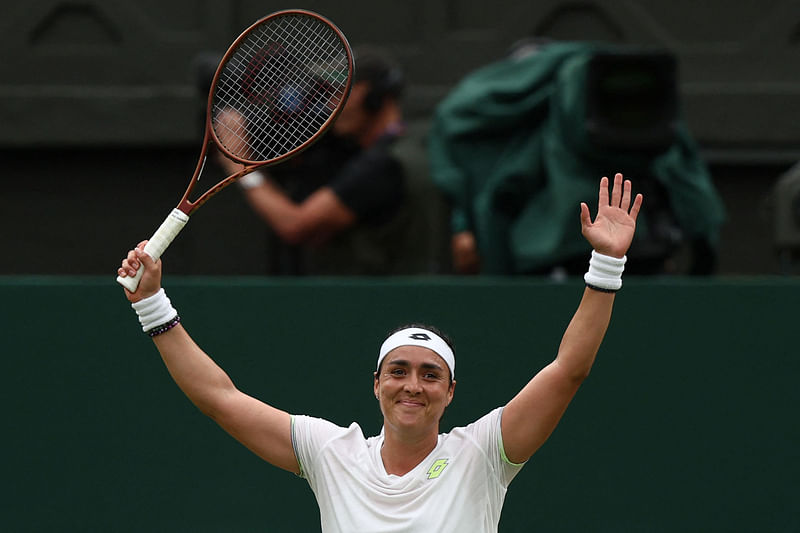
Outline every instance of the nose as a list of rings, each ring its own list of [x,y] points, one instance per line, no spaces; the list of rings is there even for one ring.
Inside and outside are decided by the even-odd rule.
[[[419,377],[414,373],[410,373],[404,383],[404,391],[411,394],[419,394],[422,389]]]

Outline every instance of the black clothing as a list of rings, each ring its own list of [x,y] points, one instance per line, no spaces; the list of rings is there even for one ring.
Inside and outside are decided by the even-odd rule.
[[[394,254],[399,252],[399,248],[393,240],[402,228],[400,211],[405,195],[405,178],[402,164],[391,154],[391,146],[397,136],[387,134],[367,149],[362,149],[355,141],[329,133],[299,156],[269,169],[270,173],[293,202],[300,203],[320,187],[329,186],[346,207],[356,214],[357,222],[319,246],[310,244],[289,246],[273,235],[270,244],[269,274],[304,275],[367,275],[390,274],[395,263]]]

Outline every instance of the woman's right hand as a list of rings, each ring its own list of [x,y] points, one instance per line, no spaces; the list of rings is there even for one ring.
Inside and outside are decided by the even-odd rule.
[[[155,261],[143,250],[147,242],[146,240],[139,243],[136,248],[129,251],[117,272],[120,277],[135,276],[140,264],[144,269],[143,275],[135,292],[131,292],[124,287],[124,291],[127,299],[132,303],[137,302],[158,292],[161,287],[161,260]]]

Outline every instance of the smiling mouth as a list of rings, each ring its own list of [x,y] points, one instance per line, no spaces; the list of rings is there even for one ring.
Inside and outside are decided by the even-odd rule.
[[[423,407],[424,404],[421,403],[408,400],[401,400],[397,403],[407,406],[412,407]]]

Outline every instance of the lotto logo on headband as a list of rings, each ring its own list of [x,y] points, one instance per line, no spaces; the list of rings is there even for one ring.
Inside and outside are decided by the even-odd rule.
[[[431,338],[428,334],[424,333],[414,333],[410,335],[409,334],[409,338],[417,340],[424,340],[429,341],[432,339]]]

